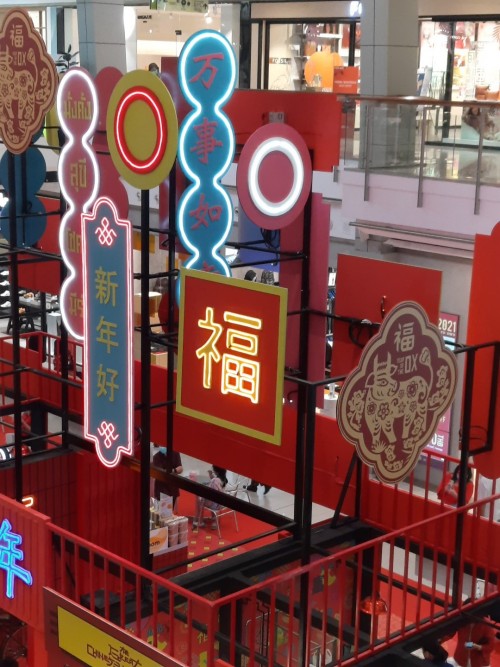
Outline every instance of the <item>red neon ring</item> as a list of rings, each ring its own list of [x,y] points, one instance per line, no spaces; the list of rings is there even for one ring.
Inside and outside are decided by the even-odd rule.
[[[137,88],[125,93],[120,100],[117,106],[115,117],[115,137],[117,150],[123,160],[132,171],[139,172],[147,172],[154,171],[158,166],[163,158],[167,142],[167,125],[163,110],[157,99],[150,90],[143,88]],[[130,106],[139,99],[145,100],[148,105],[153,111],[155,118],[157,134],[157,140],[151,157],[145,160],[139,161],[129,150],[127,146],[124,134],[124,123],[127,112]]]

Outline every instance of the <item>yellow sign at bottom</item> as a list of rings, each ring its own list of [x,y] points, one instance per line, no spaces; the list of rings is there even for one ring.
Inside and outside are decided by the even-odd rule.
[[[132,648],[123,642],[111,636],[62,608],[58,606],[58,623],[59,647],[91,667],[100,667],[104,664],[115,665],[126,665],[130,667],[162,667],[159,663],[150,659]]]

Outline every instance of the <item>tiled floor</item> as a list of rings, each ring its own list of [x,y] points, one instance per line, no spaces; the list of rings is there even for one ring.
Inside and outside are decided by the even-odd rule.
[[[264,495],[264,487],[260,486],[257,492],[249,492],[250,502],[257,504],[265,508],[281,514],[289,518],[293,518],[294,503],[294,499],[293,495],[279,489],[272,487],[268,493]],[[191,471],[196,471],[199,476],[207,476],[207,471],[210,467],[209,463],[184,455],[182,455],[182,461],[184,470],[183,474],[187,474]],[[317,504],[313,504],[312,521],[316,523],[327,520],[333,516],[333,510],[329,509]],[[232,481],[234,473],[228,472],[228,480]]]

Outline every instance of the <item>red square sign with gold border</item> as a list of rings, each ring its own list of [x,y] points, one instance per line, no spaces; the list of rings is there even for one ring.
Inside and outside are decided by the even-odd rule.
[[[283,386],[287,301],[287,291],[283,288],[231,278],[205,272],[182,269],[181,274],[181,290],[177,395],[177,411],[184,414],[275,444],[281,443]]]

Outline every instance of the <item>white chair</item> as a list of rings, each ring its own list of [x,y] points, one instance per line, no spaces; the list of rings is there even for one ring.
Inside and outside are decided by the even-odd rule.
[[[247,502],[251,502],[251,500],[248,491],[244,488],[244,484],[248,483],[248,478],[243,477],[239,475],[235,475],[233,481],[227,484],[224,490],[228,493],[231,491],[236,498],[239,494],[246,497]]]

